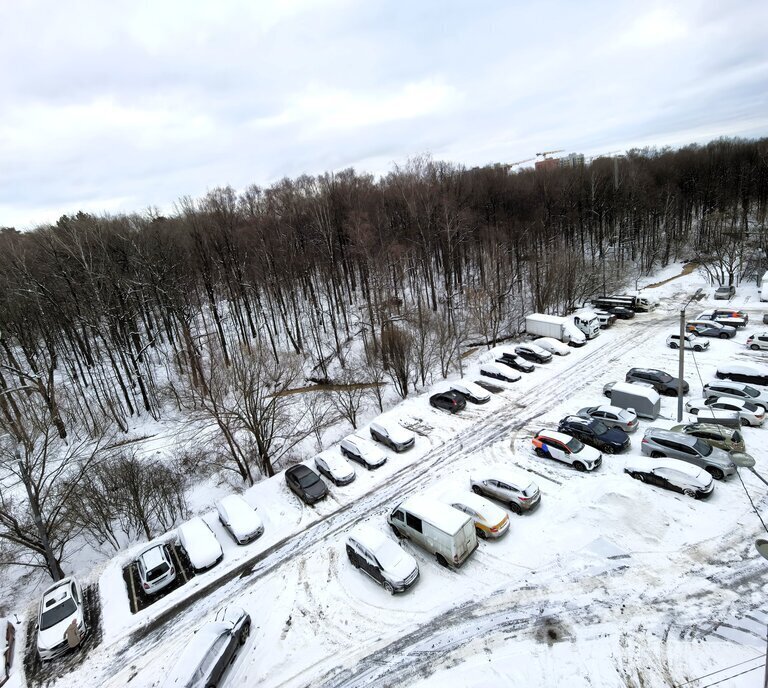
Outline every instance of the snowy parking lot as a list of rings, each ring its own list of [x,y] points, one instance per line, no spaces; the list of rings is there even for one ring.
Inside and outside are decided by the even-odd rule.
[[[238,605],[249,611],[254,625],[249,639],[231,667],[226,686],[478,686],[518,684],[552,686],[705,686],[727,677],[729,686],[754,685],[762,670],[739,674],[763,663],[768,606],[766,578],[768,562],[760,558],[752,544],[764,531],[756,512],[766,513],[767,487],[749,470],[716,485],[712,498],[701,502],[633,480],[623,472],[624,455],[605,456],[601,468],[587,474],[533,455],[531,437],[541,428],[556,429],[559,419],[584,407],[608,402],[601,389],[634,366],[660,368],[677,375],[678,352],[665,347],[666,337],[678,329],[678,308],[698,285],[693,277],[665,286],[661,308],[615,325],[582,348],[540,366],[481,406],[470,405],[455,417],[428,407],[426,394],[405,400],[385,416],[418,431],[415,448],[401,455],[387,451],[388,463],[373,472],[356,466],[357,479],[345,487],[330,486],[329,498],[312,507],[301,504],[286,486],[282,474],[256,485],[245,494],[265,521],[265,534],[250,545],[238,548],[210,511],[205,517],[224,547],[224,561],[134,614],[122,573],[136,552],[122,553],[98,573],[102,612],[101,643],[50,685],[158,687],[193,632],[226,605]],[[391,596],[349,564],[344,547],[346,534],[360,522],[389,532],[385,516],[406,497],[415,493],[438,496],[469,487],[470,475],[497,467],[514,467],[529,474],[543,492],[540,508],[513,519],[509,533],[497,541],[485,541],[457,572],[442,567],[422,550],[405,541],[401,544],[419,563],[421,578],[406,594]],[[748,312],[753,323],[732,340],[712,340],[708,351],[684,354],[691,399],[725,359],[763,362],[766,354],[745,349],[746,334],[762,329],[762,308],[746,288],[732,303]],[[767,429],[747,427],[742,431],[758,472],[768,477]],[[627,454],[638,457],[643,434],[649,425],[671,426],[676,420],[677,400],[662,396],[661,420],[641,422]],[[468,363],[467,379],[476,379],[476,367],[497,357],[502,348],[477,353]],[[691,305],[691,317],[708,305]],[[431,392],[448,387],[437,382]]]

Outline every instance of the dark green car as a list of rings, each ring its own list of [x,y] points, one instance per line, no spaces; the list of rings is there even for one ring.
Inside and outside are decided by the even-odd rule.
[[[673,426],[670,430],[675,432],[679,432],[694,436],[703,440],[711,446],[730,452],[735,451],[741,452],[745,451],[745,444],[742,433],[737,429],[710,424],[700,423],[691,423]]]

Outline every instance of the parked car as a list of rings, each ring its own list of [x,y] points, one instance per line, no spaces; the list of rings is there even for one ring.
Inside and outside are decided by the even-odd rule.
[[[177,576],[176,570],[166,545],[161,543],[147,548],[140,553],[136,562],[137,570],[142,590],[149,595],[155,594],[173,583]]]
[[[714,295],[714,300],[728,300],[732,298],[736,293],[736,289],[734,285],[723,285],[725,286],[720,286],[715,290]]]
[[[686,333],[684,336],[684,348],[698,352],[704,351],[709,348],[710,342],[704,338],[696,336],[690,333]],[[672,334],[667,337],[666,343],[669,348],[674,349],[680,349],[680,334]]]
[[[496,467],[470,477],[470,485],[473,492],[479,495],[490,497],[507,505],[513,513],[518,514],[533,510],[540,504],[541,494],[537,485],[524,473],[517,473],[505,468]]]
[[[378,421],[370,422],[369,431],[371,436],[375,441],[385,445],[397,453],[401,453],[413,447],[415,443],[415,435],[398,424],[390,421],[386,422]]]
[[[419,567],[414,557],[405,551],[395,542],[378,530],[365,525],[360,525],[355,528],[348,537],[345,548],[349,559],[353,566],[367,575],[391,594],[407,591],[419,578]]]
[[[527,361],[513,353],[509,351],[503,351],[500,358],[495,361],[501,363],[521,372],[529,373],[535,371],[535,366],[532,362]]]
[[[239,650],[246,643],[250,633],[251,623],[250,615],[242,609],[231,607],[218,612],[215,622],[206,624],[197,630],[185,645],[177,661],[166,677],[163,688],[178,688],[203,687],[207,688],[223,685],[223,680],[228,669],[234,661]]]
[[[195,517],[177,527],[177,534],[181,547],[186,554],[192,568],[196,573],[213,567],[223,559],[223,552],[221,546],[212,530],[201,517]]]
[[[601,329],[606,329],[611,327],[615,323],[617,316],[604,310],[597,309],[593,311],[597,317]]]
[[[329,451],[314,457],[315,466],[320,474],[338,486],[346,485],[352,482],[356,477],[356,473],[354,467],[342,456],[333,452]]]
[[[763,314],[763,319],[762,317],[763,324],[768,324],[768,313],[764,313],[766,314]]]
[[[482,379],[478,379],[473,382],[484,389],[493,394],[498,394],[505,391],[505,388],[499,385],[491,383],[487,380]]]
[[[673,458],[688,462],[705,469],[716,479],[721,479],[736,474],[736,467],[728,453],[720,449],[713,447],[701,439],[682,433],[652,427],[647,429],[641,444],[641,453],[654,459],[661,458]]]
[[[521,375],[506,366],[501,366],[495,363],[488,363],[480,365],[480,374],[484,376],[510,383],[518,382],[521,378]]]
[[[713,477],[707,471],[682,461],[674,459],[648,459],[641,457],[632,457],[626,461],[624,472],[642,482],[679,492],[689,497],[701,499],[708,497],[714,491],[714,484]]]
[[[741,425],[758,426],[762,425],[765,415],[765,410],[761,407],[746,400],[727,397],[710,397],[693,399],[686,403],[685,408],[689,413],[696,414],[703,410],[710,409],[718,409],[726,411],[733,411],[738,413],[741,421]]]
[[[256,511],[243,497],[233,494],[225,497],[218,501],[216,505],[219,520],[239,545],[245,545],[259,538],[264,533],[264,526],[261,518]]]
[[[607,309],[609,313],[615,316],[616,318],[624,320],[631,319],[635,317],[635,312],[631,309],[627,307],[623,306],[614,306]]]
[[[759,406],[768,412],[768,390],[760,390],[745,383],[715,380],[703,386],[703,396],[708,398],[711,397],[727,397],[745,400]]]
[[[558,426],[558,431],[576,438],[582,442],[608,454],[619,453],[630,448],[630,439],[627,433],[623,430],[615,427],[611,428],[599,420],[577,416],[567,416],[561,420]]]
[[[751,385],[768,386],[768,368],[759,365],[744,363],[731,362],[719,365],[716,372],[717,379],[727,379],[738,382],[743,382]]]
[[[306,504],[313,504],[323,499],[327,496],[328,492],[327,486],[317,474],[308,467],[302,464],[298,464],[289,468],[285,472],[286,482],[289,488]]]
[[[552,354],[545,350],[535,344],[522,344],[515,347],[514,353],[526,360],[533,361],[539,363],[545,363],[552,360]]]
[[[14,625],[10,620],[0,617],[0,686],[4,685],[9,679],[10,675],[10,671],[13,666],[15,655],[15,645],[16,629]]]
[[[746,448],[742,434],[738,429],[728,428],[720,425],[701,423],[690,423],[676,425],[670,428],[671,431],[684,433],[701,439],[712,446],[728,452],[744,452]]]
[[[676,396],[678,393],[678,379],[661,370],[646,368],[632,368],[626,373],[625,382],[641,382],[651,384],[659,394],[670,396]],[[687,382],[683,380],[683,393],[687,394],[689,390],[689,386]]]
[[[461,566],[477,548],[478,543],[473,522],[466,514],[436,500],[420,495],[416,495],[409,498],[393,509],[388,516],[388,522],[398,536],[408,538],[428,552],[435,555],[437,561],[440,565],[456,567]]]
[[[471,492],[457,492],[446,496],[442,499],[452,507],[467,514],[473,521],[478,536],[482,539],[496,539],[508,532],[510,523],[508,515],[505,511],[483,497]]]
[[[602,462],[602,455],[597,449],[585,445],[578,439],[559,432],[541,429],[532,440],[534,451],[538,457],[549,458],[572,465],[578,471],[591,471],[599,467]]]
[[[340,451],[346,458],[359,464],[370,470],[378,468],[382,466],[386,463],[387,458],[386,454],[373,444],[355,435],[350,435],[342,440],[340,444]]]
[[[700,337],[714,337],[722,339],[728,339],[734,337],[737,331],[735,327],[728,325],[724,325],[717,322],[694,320],[686,323],[686,331],[690,332]]]
[[[483,404],[490,401],[491,396],[487,391],[477,384],[467,380],[461,380],[450,383],[450,389],[461,394],[469,402],[475,404]]]
[[[535,345],[553,355],[562,356],[568,355],[571,352],[569,346],[551,337],[540,337],[534,340],[534,345]]]
[[[768,349],[768,332],[763,332],[755,333],[749,336],[746,341],[746,346],[752,350],[764,350]]]
[[[442,392],[430,396],[429,402],[432,407],[447,411],[452,414],[458,413],[466,408],[466,400],[464,396],[454,391],[451,390]]]
[[[747,314],[741,311],[724,309],[710,309],[700,313],[695,320],[711,321],[726,325],[732,326],[736,328],[745,327],[748,323],[749,318]]]
[[[579,410],[577,415],[586,418],[592,418],[600,421],[609,427],[617,428],[622,430],[626,433],[630,433],[636,431],[639,426],[638,417],[636,413],[631,410],[609,405],[602,405],[598,406],[585,407]]]
[[[74,622],[81,640],[87,633],[88,629],[85,621],[84,610],[84,599],[80,585],[75,577],[66,577],[46,589],[43,593],[38,612],[37,625],[37,651],[41,661],[48,661],[68,652],[70,648],[66,636],[67,628]]]

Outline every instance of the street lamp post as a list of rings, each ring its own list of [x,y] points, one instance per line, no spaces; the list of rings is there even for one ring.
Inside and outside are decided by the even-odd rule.
[[[702,291],[700,287],[691,298],[689,298],[680,311],[679,353],[678,390],[678,400],[677,423],[682,422],[683,412],[683,397],[684,375],[685,326],[686,318],[686,308],[692,301],[698,298]]]

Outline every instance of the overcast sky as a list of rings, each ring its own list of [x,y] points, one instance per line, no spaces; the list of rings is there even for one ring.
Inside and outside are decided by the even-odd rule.
[[[154,205],[167,212],[181,195],[199,196],[215,186],[267,185],[279,179],[349,167],[379,174],[419,153],[468,165],[522,160],[544,150],[562,149],[592,154],[643,146],[677,146],[724,136],[768,136],[768,0],[700,2],[574,1],[500,2],[298,0],[274,2],[262,0],[176,1],[4,0],[0,2],[0,225],[23,229],[81,209],[92,212],[140,211]]]

